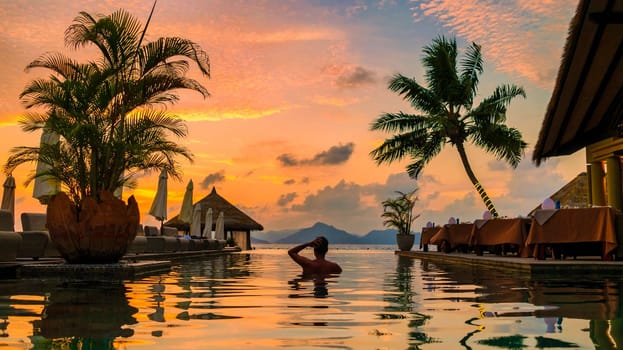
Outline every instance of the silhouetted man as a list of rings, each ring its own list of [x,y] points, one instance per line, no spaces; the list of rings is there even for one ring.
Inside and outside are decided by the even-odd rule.
[[[325,256],[328,250],[328,240],[324,237],[321,236],[309,242],[301,244],[292,248],[288,252],[289,256],[298,264],[303,268],[303,275],[323,275],[338,274],[342,272],[341,267],[336,263],[326,260]],[[314,251],[315,259],[313,260],[298,254],[298,253],[307,247],[313,247]]]

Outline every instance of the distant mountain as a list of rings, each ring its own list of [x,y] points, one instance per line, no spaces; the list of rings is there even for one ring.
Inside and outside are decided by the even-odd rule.
[[[396,240],[395,236],[397,231],[393,229],[387,229],[385,230],[375,230],[371,231],[367,234],[359,239],[359,244],[395,244]]]
[[[319,236],[325,236],[331,244],[380,244],[387,245],[396,244],[396,230],[391,229],[381,230],[374,230],[363,236],[356,235],[327,224],[319,222],[310,227],[297,230],[289,230],[275,231],[263,233],[252,233],[252,243],[263,244],[269,243],[288,244],[298,244],[310,241]],[[416,245],[420,239],[420,232],[414,233]],[[271,237],[278,237],[276,240]]]
[[[359,237],[355,235],[326,224],[318,222],[311,227],[302,229],[289,236],[283,238],[275,242],[276,243],[284,244],[301,243],[310,241],[319,236],[325,236],[331,244],[352,244],[358,241]]]
[[[255,231],[251,233],[252,239],[252,243],[254,239],[268,242],[269,243],[273,243],[283,238],[291,235],[300,229],[285,229],[283,230],[261,232]]]
[[[254,244],[269,244],[272,243],[266,240],[259,239],[252,236],[251,237],[251,243]]]

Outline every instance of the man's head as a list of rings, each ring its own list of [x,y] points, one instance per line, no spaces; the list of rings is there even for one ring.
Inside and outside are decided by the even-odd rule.
[[[314,247],[314,254],[317,256],[324,257],[326,254],[328,250],[328,241],[324,236],[320,236],[315,239],[316,244]]]

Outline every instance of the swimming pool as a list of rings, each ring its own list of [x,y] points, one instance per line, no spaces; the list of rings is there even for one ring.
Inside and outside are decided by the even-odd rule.
[[[340,263],[344,270],[340,276],[318,281],[300,279],[300,268],[290,260],[285,249],[259,245],[257,250],[176,264],[170,273],[122,283],[65,283],[39,280],[17,281],[0,281],[0,347],[4,349],[402,349],[447,349],[614,348],[623,344],[623,320],[621,316],[621,279],[585,276],[550,276],[531,279],[518,274],[436,263],[395,256],[391,247],[372,249],[332,246],[327,257]]]

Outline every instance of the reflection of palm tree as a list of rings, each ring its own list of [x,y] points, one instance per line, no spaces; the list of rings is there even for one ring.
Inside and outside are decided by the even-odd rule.
[[[139,310],[129,305],[126,295],[126,290],[123,285],[111,284],[88,285],[81,283],[60,286],[51,292],[49,304],[45,306],[43,313],[45,316],[35,322],[33,336],[40,335],[48,339],[65,338],[73,338],[85,348],[90,348],[83,344],[95,344],[103,342],[112,342],[117,336],[128,337],[133,334],[132,329],[123,327],[138,322],[133,316]]]
[[[411,78],[398,74],[391,79],[389,89],[399,94],[422,114],[386,113],[380,116],[371,126],[371,130],[377,130],[398,133],[370,152],[377,164],[390,163],[410,156],[411,162],[407,167],[407,171],[412,178],[416,178],[427,164],[448,144],[454,146],[458,152],[464,168],[471,182],[494,217],[498,216],[494,206],[473,171],[467,157],[465,144],[469,142],[507,162],[514,168],[518,165],[527,145],[518,130],[506,126],[506,111],[510,102],[517,96],[526,96],[523,88],[510,84],[497,87],[492,95],[483,99],[477,107],[472,108],[477,91],[479,76],[483,71],[481,47],[474,43],[468,47],[462,60],[457,60],[457,51],[456,40],[440,37],[424,48],[423,64],[428,88],[424,87]]]

